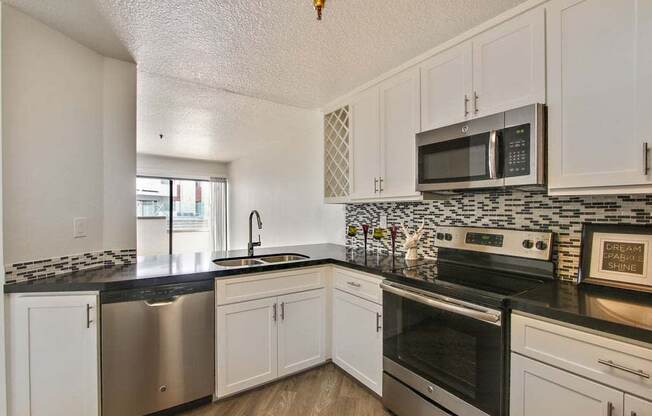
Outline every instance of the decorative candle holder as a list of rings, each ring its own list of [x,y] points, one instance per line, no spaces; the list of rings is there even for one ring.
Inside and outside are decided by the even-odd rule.
[[[367,241],[369,228],[369,224],[362,224],[362,226],[364,237],[364,249],[365,255],[366,257],[367,247]]]
[[[347,229],[347,235],[350,237],[354,237],[357,235],[358,229],[357,227],[353,225],[349,225]]]
[[[396,269],[395,268],[395,248],[397,233],[398,229],[396,225],[392,225],[390,228],[391,243],[392,249],[392,270]]]

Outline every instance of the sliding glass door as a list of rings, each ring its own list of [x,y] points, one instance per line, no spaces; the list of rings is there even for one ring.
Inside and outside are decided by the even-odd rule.
[[[163,178],[137,177],[138,255],[172,254],[226,250],[227,237],[226,232],[226,180],[220,178],[209,181]]]

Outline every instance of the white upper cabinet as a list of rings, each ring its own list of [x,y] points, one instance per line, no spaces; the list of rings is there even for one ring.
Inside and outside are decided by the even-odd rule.
[[[356,96],[351,102],[352,148],[352,166],[351,197],[355,199],[362,199],[375,198],[378,193],[379,163],[380,151],[379,122],[379,91],[377,87],[372,87]]]
[[[416,168],[415,164],[416,146],[415,135],[419,130],[420,109],[419,94],[419,73],[418,68],[413,68],[397,75],[379,85],[380,103],[380,121],[381,153],[379,187],[379,192],[381,197],[397,198],[407,196],[417,196],[421,193],[416,191]]]
[[[652,2],[648,0],[554,0],[548,6],[549,161],[549,186],[551,193],[637,193],[636,185],[652,185],[652,177],[649,172],[649,157],[646,151],[646,143],[652,143],[652,102],[649,96],[652,89]]]
[[[535,103],[545,103],[545,9],[537,8],[505,22],[473,38],[473,90],[474,90],[472,111],[475,116],[487,115]]]
[[[99,357],[97,312],[97,295],[60,295],[27,296],[19,295],[10,297],[8,311],[8,414],[19,416],[27,415],[78,416],[99,415]]]
[[[438,54],[429,59],[420,65],[421,91],[421,132],[463,121],[471,116],[471,99],[473,95],[472,74],[472,43],[469,41]]]

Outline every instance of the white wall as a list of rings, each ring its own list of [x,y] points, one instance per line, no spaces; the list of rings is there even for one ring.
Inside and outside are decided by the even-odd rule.
[[[103,248],[108,249],[133,248],[136,240],[136,184],[135,171],[136,167],[137,91],[137,75],[133,64],[109,58],[104,58],[103,97],[103,178],[104,187],[103,224]]]
[[[209,179],[214,177],[218,177],[222,178],[227,177],[228,167],[225,163],[211,161],[169,157],[145,154],[137,154],[137,174],[143,176],[166,177],[192,179]]]
[[[2,72],[4,87],[2,101],[3,120],[4,236],[4,262],[11,263],[109,248],[131,248],[136,247],[134,187],[123,185],[135,176],[135,65],[109,60],[3,3],[3,63]],[[88,218],[87,238],[72,238],[73,217]]]
[[[322,113],[279,105],[283,112],[293,112],[292,121],[287,127],[285,137],[268,137],[269,145],[229,164],[229,249],[246,248],[248,237],[248,215],[252,209],[257,209],[262,216],[263,229],[260,233],[263,246],[269,247],[287,245],[332,242],[343,244],[344,240],[344,207],[340,205],[326,205],[323,201],[323,126]],[[254,238],[258,232],[256,228]]]
[[[0,220],[0,416],[5,416],[7,411],[6,390],[5,351],[5,326],[4,288],[5,277],[4,272],[3,249],[3,224]],[[0,111],[0,218],[2,218],[2,202],[3,198],[2,185],[2,139],[3,135],[2,122],[2,111]],[[0,5],[0,97],[2,97],[2,8]]]

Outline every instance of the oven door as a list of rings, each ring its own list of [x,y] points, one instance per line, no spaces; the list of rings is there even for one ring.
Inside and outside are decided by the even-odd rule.
[[[383,337],[384,371],[433,401],[442,407],[456,414],[475,415],[500,415],[503,389],[503,351],[501,321],[501,312],[441,296],[395,283],[383,283]]]
[[[421,133],[416,136],[417,182],[416,187],[418,191],[427,191],[497,187],[504,186],[504,180],[502,172],[502,154],[501,131],[504,127],[504,113],[472,121]]]

